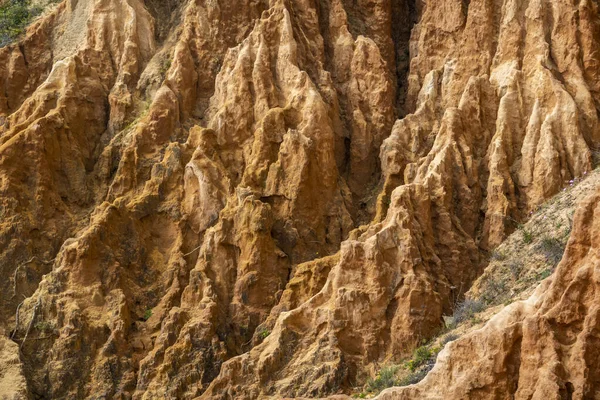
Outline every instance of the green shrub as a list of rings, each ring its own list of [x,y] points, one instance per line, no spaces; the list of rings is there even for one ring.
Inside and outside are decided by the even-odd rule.
[[[389,366],[381,369],[381,370],[375,379],[369,379],[366,385],[367,391],[372,392],[379,392],[385,389],[397,385],[396,373],[400,367],[396,366]]]
[[[270,334],[271,333],[270,330],[264,327],[260,327],[258,331],[258,337],[262,340],[266,339]]]
[[[414,363],[415,366],[418,367],[426,363],[430,358],[432,354],[432,353],[429,347],[425,346],[421,346],[415,350],[413,359]],[[410,369],[413,370],[414,372],[414,369]]]
[[[172,64],[172,60],[169,58],[165,59],[163,59],[160,64],[160,68],[159,71],[162,77],[164,78],[166,75]]]
[[[553,272],[551,269],[547,269],[543,271],[542,270],[539,274],[538,272],[538,279],[542,280],[547,278],[552,275],[552,271]]]
[[[52,332],[56,329],[53,323],[45,321],[42,321],[35,324],[35,328],[39,331],[43,333],[47,333]]]
[[[408,361],[405,365],[410,371],[410,373],[396,383],[397,386],[405,386],[417,383],[423,379],[433,367],[435,364],[435,359],[441,348],[439,347],[431,348],[427,346],[421,346],[415,350],[412,359]],[[457,338],[458,336],[450,334],[446,337],[452,340],[453,335]]]
[[[412,372],[416,371],[425,365],[434,364],[435,358],[441,349],[438,347],[432,348],[428,346],[421,346],[414,351],[412,359],[405,363],[405,367]]]
[[[144,314],[143,318],[146,322],[152,315],[152,311],[151,309],[147,309]]]
[[[523,236],[523,240],[525,244],[529,244],[533,242],[533,236],[532,232],[528,231],[527,229],[523,229],[522,232]]]
[[[25,29],[32,19],[41,12],[40,8],[30,6],[30,0],[9,0],[0,6],[0,47],[5,46],[15,40],[20,35],[24,33]]]
[[[403,364],[402,368],[411,371],[405,376],[406,370],[403,374],[399,374],[403,377],[399,380],[397,376],[400,366],[394,365],[383,367],[375,378],[369,379],[365,387],[366,393],[378,393],[387,388],[394,386],[405,386],[417,383],[425,377],[435,364],[435,359],[441,348],[439,347],[430,347],[425,345],[418,348],[414,351],[412,359]],[[452,340],[452,334],[447,337]],[[363,396],[364,392],[357,396]]]

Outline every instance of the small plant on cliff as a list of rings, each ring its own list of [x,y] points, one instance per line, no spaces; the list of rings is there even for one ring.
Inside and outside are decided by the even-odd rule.
[[[369,392],[379,392],[385,389],[396,385],[397,383],[396,374],[399,368],[399,367],[394,365],[394,366],[383,367],[376,377],[373,379],[369,379],[366,385],[366,390]]]
[[[271,333],[270,330],[264,327],[261,327],[258,332],[258,337],[262,340],[266,339],[270,334]]]
[[[539,273],[538,274],[538,279],[542,280],[547,278],[552,275],[552,269],[547,269],[545,270],[544,270]]]
[[[39,331],[43,333],[49,333],[54,331],[55,330],[55,326],[51,323],[46,321],[41,321],[35,324],[35,328]]]
[[[433,367],[434,364],[428,364],[426,367],[414,372],[412,372],[398,381],[396,386],[406,386],[418,383],[426,376]]]
[[[562,258],[565,250],[565,244],[559,240],[548,236],[544,236],[539,246],[539,248],[545,257],[547,262],[551,265],[552,268],[558,264]]]
[[[508,262],[507,266],[511,274],[514,279],[518,279],[523,269],[523,267],[522,263],[516,260],[512,260]]]
[[[146,322],[152,315],[152,311],[151,309],[147,309],[144,314],[143,318]]]
[[[159,71],[160,75],[164,78],[169,70],[172,64],[172,60],[170,58],[166,58],[161,61]]]
[[[458,324],[462,322],[472,318],[478,313],[485,310],[486,306],[484,302],[480,300],[474,299],[466,299],[458,304],[454,310],[453,319],[454,324]]]
[[[453,341],[459,338],[459,335],[454,333],[448,333],[441,341],[441,346],[443,347],[448,343]]]
[[[435,359],[442,348],[438,347],[432,347],[425,345],[418,348],[414,351],[412,359],[411,359],[405,363],[405,367],[411,371],[411,372],[415,372],[423,367],[431,366],[432,367],[435,363]]]
[[[421,346],[415,350],[414,354],[412,359],[407,362],[406,365],[409,370],[413,372],[418,368],[428,362],[432,356],[432,350],[427,346]]]
[[[412,358],[401,365],[391,365],[383,367],[379,372],[376,377],[368,380],[364,388],[365,392],[353,396],[357,398],[366,398],[366,393],[376,394],[387,388],[394,386],[405,386],[417,383],[423,379],[435,364],[435,360],[442,347],[433,347],[424,345],[417,348],[414,352]],[[449,341],[459,336],[448,335]]]
[[[523,236],[523,240],[525,244],[529,244],[532,243],[533,239],[533,233],[528,230],[523,228],[522,231]]]

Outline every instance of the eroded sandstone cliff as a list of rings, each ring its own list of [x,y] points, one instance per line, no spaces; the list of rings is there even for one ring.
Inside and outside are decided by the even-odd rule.
[[[367,379],[382,362],[399,360],[441,329],[443,318],[486,267],[488,252],[501,243],[534,208],[595,166],[594,151],[600,144],[598,120],[600,20],[596,1],[396,0],[67,0],[49,7],[18,42],[0,49],[0,216],[0,333],[0,390],[15,398],[218,398],[315,397],[347,392]],[[585,285],[593,285],[593,259],[572,249],[558,271],[564,276],[577,273],[574,266],[588,264]],[[415,398],[452,375],[442,361],[435,375],[417,388],[391,395]],[[496,393],[513,388],[535,391],[538,377],[516,386],[514,373],[494,377]],[[580,217],[571,243],[588,240],[590,253],[598,247],[584,235],[591,218]],[[591,305],[576,302],[580,319],[592,318]],[[558,297],[569,283],[557,274],[552,291]],[[519,319],[542,314],[537,308],[520,306]],[[514,369],[517,358],[506,355],[497,365]],[[447,351],[459,357],[469,363],[469,352]],[[597,386],[592,376],[581,381],[593,389]],[[543,358],[536,344],[530,354]],[[548,333],[548,343],[563,343]]]
[[[596,193],[582,203],[576,215],[573,232],[563,259],[553,276],[545,280],[527,300],[514,303],[501,311],[482,328],[448,344],[438,357],[436,365],[426,378],[414,387],[388,389],[376,398],[383,400],[402,399],[457,399],[470,398],[559,399],[594,399],[600,396],[599,378],[598,311],[598,281],[600,225],[599,219],[600,193]]]

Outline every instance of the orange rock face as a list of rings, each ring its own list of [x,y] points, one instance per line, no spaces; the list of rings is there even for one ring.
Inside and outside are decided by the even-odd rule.
[[[563,259],[553,276],[542,283],[528,300],[512,304],[504,309],[487,323],[485,327],[450,343],[438,357],[437,364],[427,377],[416,386],[389,389],[377,397],[382,400],[405,399],[452,399],[475,398],[518,399],[592,399],[600,397],[600,388],[597,383],[600,372],[598,338],[598,269],[600,265],[600,191],[584,201],[576,214],[573,232]]]
[[[329,396],[362,385],[380,363],[399,360],[442,328],[442,319],[485,268],[488,252],[503,241],[536,207],[592,168],[600,139],[597,110],[600,106],[600,15],[595,1],[387,0],[127,0],[64,0],[31,25],[20,41],[0,50],[0,250],[0,395],[15,398],[243,399]],[[555,276],[530,301],[509,307],[482,331],[452,344],[440,357],[439,365],[420,386],[389,391],[382,398],[511,398],[538,398],[571,393],[574,398],[597,398],[594,331],[595,205],[595,198],[582,205],[569,249]]]

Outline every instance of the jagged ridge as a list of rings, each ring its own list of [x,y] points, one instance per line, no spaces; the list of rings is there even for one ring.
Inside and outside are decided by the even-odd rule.
[[[0,107],[5,122],[0,133],[0,184],[2,207],[0,273],[9,278],[2,282],[2,329],[19,344],[22,373],[20,397],[244,398],[328,395],[362,383],[378,362],[401,357],[441,327],[441,317],[484,269],[487,251],[498,245],[533,208],[558,191],[564,182],[590,171],[598,137],[597,4],[586,0],[574,4],[541,0],[498,4],[485,0],[420,2],[305,0],[198,2],[65,1],[32,25],[20,43],[0,49],[0,81],[5,88]],[[8,343],[1,350],[14,360],[16,347]]]

